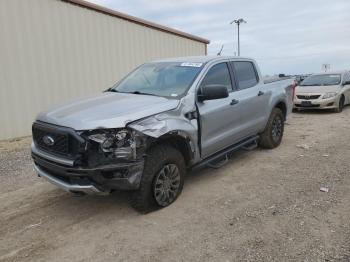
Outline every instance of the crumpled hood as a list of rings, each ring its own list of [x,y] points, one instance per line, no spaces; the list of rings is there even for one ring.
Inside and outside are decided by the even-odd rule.
[[[313,94],[313,93],[317,94],[321,94],[329,92],[339,92],[341,89],[339,85],[333,85],[329,86],[297,86],[296,89],[296,94],[300,94],[304,93]]]
[[[78,100],[59,106],[52,108],[45,112],[40,113],[37,117],[36,120],[56,125],[72,128],[76,130],[86,130],[102,128],[120,128],[124,127],[131,122],[155,114],[174,109],[178,106],[179,100],[168,99],[161,97],[145,95],[118,93],[107,92],[97,96]]]

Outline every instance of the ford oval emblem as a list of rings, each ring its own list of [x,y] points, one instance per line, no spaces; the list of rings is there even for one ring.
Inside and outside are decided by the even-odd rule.
[[[42,139],[45,145],[49,146],[53,146],[55,142],[55,141],[51,136],[47,135],[42,138]]]

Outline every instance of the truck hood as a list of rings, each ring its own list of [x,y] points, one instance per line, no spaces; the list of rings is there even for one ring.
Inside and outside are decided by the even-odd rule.
[[[296,89],[296,94],[308,93],[310,94],[314,93],[319,94],[321,94],[329,92],[339,92],[341,89],[339,85],[332,85],[330,86],[297,86]]]
[[[78,130],[84,130],[108,128],[120,128],[124,127],[130,122],[162,112],[174,109],[178,106],[180,100],[169,99],[155,96],[134,94],[118,93],[107,92],[97,96],[78,100],[55,107],[45,112],[40,113],[37,117],[36,120],[56,125],[68,127]]]

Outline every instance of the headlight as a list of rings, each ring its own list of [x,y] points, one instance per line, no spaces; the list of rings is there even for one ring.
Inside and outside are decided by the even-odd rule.
[[[334,97],[338,94],[335,92],[329,92],[325,94],[325,96],[324,94],[322,98],[325,99],[333,97]]]
[[[90,131],[87,137],[89,140],[98,143],[101,150],[105,153],[110,153],[117,158],[136,158],[136,139],[135,141],[136,135],[135,131],[130,130],[126,129],[107,129],[103,130]]]

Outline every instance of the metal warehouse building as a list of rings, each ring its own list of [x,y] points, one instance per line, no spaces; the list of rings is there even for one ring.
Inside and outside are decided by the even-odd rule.
[[[76,97],[95,94],[111,86],[134,67],[146,61],[167,57],[198,55],[206,55],[208,40],[124,14],[79,0],[0,0],[0,140],[15,137],[29,135],[32,122],[36,114],[54,104],[58,104]]]

